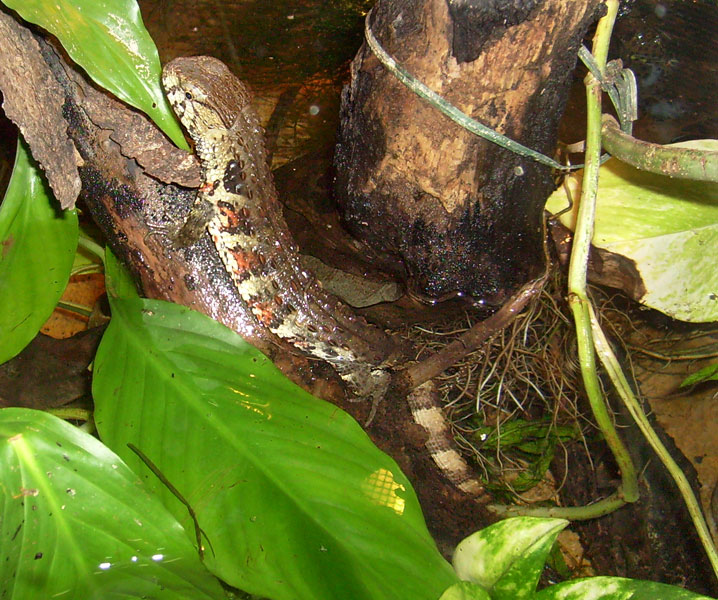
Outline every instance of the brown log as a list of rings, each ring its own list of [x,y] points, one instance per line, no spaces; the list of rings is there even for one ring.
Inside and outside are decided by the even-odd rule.
[[[553,186],[550,168],[515,154],[466,131],[415,95],[381,64],[365,43],[352,64],[352,82],[343,92],[341,130],[337,150],[337,195],[351,232],[377,250],[391,253],[402,263],[409,287],[416,295],[437,299],[460,292],[483,304],[498,305],[543,271],[542,208]],[[600,9],[599,0],[488,1],[470,0],[380,0],[369,17],[371,30],[383,48],[417,79],[478,121],[535,150],[551,156],[557,140],[557,130],[583,36]]]

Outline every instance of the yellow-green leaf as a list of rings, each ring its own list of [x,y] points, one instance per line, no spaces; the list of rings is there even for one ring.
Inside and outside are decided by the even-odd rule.
[[[718,185],[710,182],[695,182],[642,172],[612,158],[601,167],[593,245],[626,257],[634,262],[645,287],[645,294],[637,300],[677,319],[694,322],[706,322],[718,319],[718,269],[714,268],[718,250]],[[566,185],[555,192],[547,201],[547,210],[556,214],[567,206],[567,187],[576,207],[583,175],[580,171],[569,178]],[[711,150],[718,150],[718,140],[703,140],[689,143],[690,147]],[[561,216],[562,223],[573,230],[575,209]]]

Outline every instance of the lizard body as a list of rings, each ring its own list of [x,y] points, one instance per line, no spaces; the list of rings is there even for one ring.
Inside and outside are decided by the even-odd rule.
[[[262,129],[250,103],[250,93],[222,62],[211,57],[177,58],[164,67],[163,82],[170,104],[192,139],[203,170],[203,183],[192,211],[177,236],[177,245],[184,246],[196,241],[207,229],[240,296],[256,319],[257,325],[265,327],[306,354],[329,362],[358,395],[376,401],[385,394],[390,377],[387,367],[397,349],[391,339],[381,330],[369,324],[321,287],[313,274],[302,268],[297,247],[284,219],[267,161]],[[427,449],[442,473],[460,489],[476,496],[482,487],[452,443],[448,426],[429,389],[423,386],[411,393],[408,400],[414,420],[427,431]]]

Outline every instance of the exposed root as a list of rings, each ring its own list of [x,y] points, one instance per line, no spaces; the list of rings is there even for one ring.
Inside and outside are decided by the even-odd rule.
[[[502,490],[515,496],[525,491],[542,478],[553,451],[569,438],[581,438],[592,426],[576,407],[581,388],[571,319],[560,295],[559,281],[555,278],[523,312],[515,316],[505,329],[494,330],[481,347],[469,352],[434,379],[440,390],[445,411],[452,423],[454,439],[476,465],[482,478],[494,492]],[[409,334],[413,342],[421,349],[417,358],[421,365],[423,356],[446,353],[442,348],[454,347],[477,327],[467,313],[460,321],[433,328],[415,327]],[[457,339],[447,345],[447,337]]]

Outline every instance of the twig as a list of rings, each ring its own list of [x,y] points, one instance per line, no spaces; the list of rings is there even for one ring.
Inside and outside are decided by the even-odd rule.
[[[547,272],[541,277],[528,283],[495,313],[490,317],[476,324],[469,330],[440,351],[400,373],[401,382],[399,386],[407,391],[415,388],[443,372],[477,348],[493,335],[504,328],[520,313],[530,300],[540,292],[548,276],[548,266]]]

